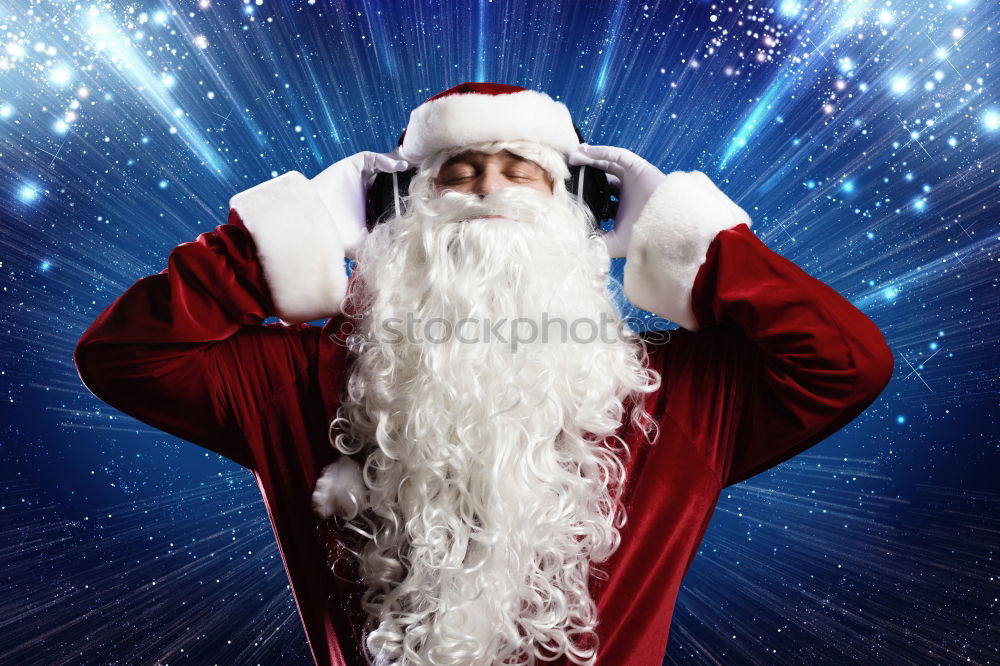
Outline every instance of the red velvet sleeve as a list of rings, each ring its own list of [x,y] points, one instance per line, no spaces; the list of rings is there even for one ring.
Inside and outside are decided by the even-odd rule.
[[[702,390],[719,398],[722,426],[718,443],[724,450],[715,452],[723,487],[743,481],[803,451],[849,423],[877,398],[892,377],[894,357],[877,325],[842,296],[763,244],[744,223],[717,233],[693,282],[691,302],[701,330],[691,337],[703,337],[712,344],[691,344],[692,353],[704,355],[704,362],[689,365],[702,374]],[[704,383],[723,376],[734,389],[707,388]],[[725,344],[726,350],[706,348]],[[686,415],[671,415],[682,422]]]
[[[201,446],[252,469],[254,462],[231,407],[233,393],[239,392],[241,410],[253,410],[308,363],[307,338],[320,329],[303,324],[259,326],[275,310],[253,240],[234,210],[230,212],[229,222],[176,247],[169,256],[167,269],[139,280],[99,315],[79,339],[73,355],[80,377],[89,390],[106,403],[143,422]]]

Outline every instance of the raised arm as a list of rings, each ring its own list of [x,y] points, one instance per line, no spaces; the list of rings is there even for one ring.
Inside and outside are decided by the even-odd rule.
[[[876,324],[837,292],[765,246],[751,231],[749,218],[729,227],[720,215],[711,213],[727,199],[703,173],[685,174],[659,191],[637,226],[635,239],[670,239],[669,261],[646,240],[642,242],[644,261],[637,261],[625,279],[637,286],[644,307],[684,325],[669,356],[665,385],[684,386],[677,399],[667,399],[668,416],[695,436],[705,438],[702,444],[724,487],[749,478],[814,445],[851,421],[875,400],[892,377],[894,358]]]
[[[166,270],[139,280],[99,315],[79,339],[73,355],[82,381],[101,400],[143,422],[221,454],[243,466],[253,469],[253,459],[233,411],[265,401],[271,391],[307,367],[316,336],[308,326],[259,326],[265,318],[278,314],[251,234],[246,229],[236,210],[230,211],[229,222],[176,247],[169,256]]]
[[[311,180],[292,170],[232,197],[228,222],[172,250],[166,270],[139,280],[100,315],[83,334],[73,354],[82,381],[97,397],[139,420],[214,451],[246,467],[254,468],[254,456],[245,438],[246,427],[275,392],[309,371],[316,363],[320,330],[305,323],[339,314],[347,282],[344,261],[365,239],[365,189],[378,170],[402,170],[409,165],[391,155],[364,152],[342,159]],[[269,316],[280,317],[282,324],[260,325]]]
[[[722,486],[734,484],[753,476],[818,443],[850,422],[877,398],[891,378],[894,367],[893,355],[875,324],[837,292],[765,246],[744,223],[718,233],[707,250],[706,262],[700,267],[691,289],[692,304],[702,336],[715,345],[728,347],[726,351],[705,349],[705,343],[697,344],[692,349],[702,349],[705,366],[719,365],[721,374],[732,376],[737,391],[729,396],[730,402],[722,405],[720,421],[734,424],[731,437],[722,437],[719,458]]]
[[[663,416],[685,432],[692,445],[702,447],[708,462],[718,473],[722,487],[737,483],[779,463],[818,442],[850,422],[877,398],[893,375],[893,356],[876,324],[834,290],[765,246],[750,230],[751,219],[701,172],[676,172],[665,175],[631,152],[593,146],[586,159],[612,171],[620,180],[622,203],[637,192],[643,196],[631,206],[622,244],[627,250],[623,290],[634,304],[682,325],[669,343],[654,349],[650,359],[664,375]]]

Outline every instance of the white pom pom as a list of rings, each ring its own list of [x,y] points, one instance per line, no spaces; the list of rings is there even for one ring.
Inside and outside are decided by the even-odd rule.
[[[364,508],[367,491],[363,479],[361,466],[348,456],[341,456],[337,461],[325,467],[317,481],[312,497],[312,502],[315,512],[322,518],[326,519],[335,515],[345,519],[352,519]]]

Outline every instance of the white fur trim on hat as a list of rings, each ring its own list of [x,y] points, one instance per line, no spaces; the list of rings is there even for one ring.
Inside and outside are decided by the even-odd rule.
[[[314,510],[321,518],[326,519],[335,516],[350,520],[366,507],[367,490],[363,479],[361,466],[349,456],[341,456],[337,461],[326,466],[317,480],[312,497],[312,503]]]
[[[697,331],[700,327],[693,310],[692,289],[698,270],[705,261],[708,248],[719,232],[742,224],[752,225],[749,215],[730,199],[702,172],[677,172],[669,174],[653,193],[635,222],[629,244],[624,271],[623,289],[628,300],[637,307],[654,313],[677,323],[687,330]]]
[[[253,238],[279,318],[288,323],[301,323],[338,315],[347,286],[344,249],[330,214],[309,180],[298,171],[290,171],[233,196],[229,202]]]
[[[523,90],[517,92],[500,94],[458,93],[427,101],[411,111],[403,143],[399,150],[401,156],[412,164],[419,164],[433,154],[459,146],[490,141],[527,140],[547,145],[564,154],[568,154],[580,144],[574,129],[571,114],[565,105],[538,91]]]

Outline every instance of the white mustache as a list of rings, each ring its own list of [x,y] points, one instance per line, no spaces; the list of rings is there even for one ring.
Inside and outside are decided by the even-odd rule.
[[[515,219],[536,215],[538,211],[550,208],[554,203],[553,199],[531,188],[515,186],[498,190],[484,197],[473,194],[451,191],[446,191],[429,204],[432,208],[454,221],[489,218],[500,218]]]

